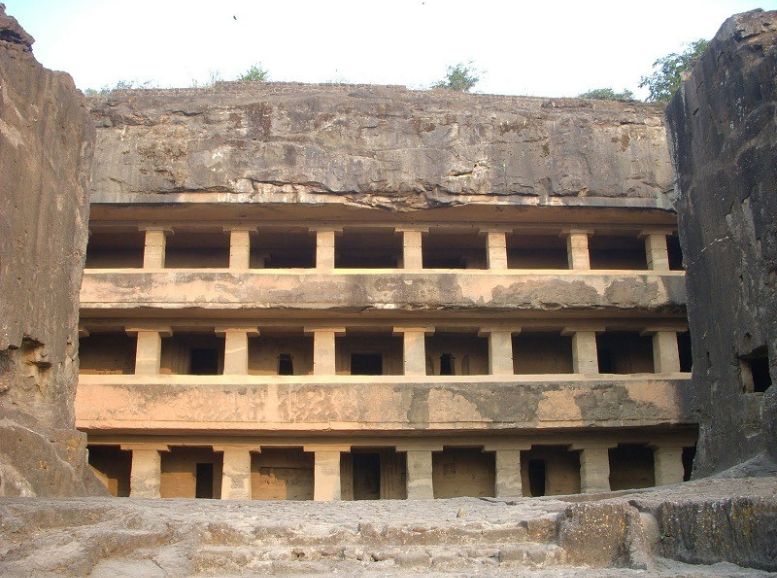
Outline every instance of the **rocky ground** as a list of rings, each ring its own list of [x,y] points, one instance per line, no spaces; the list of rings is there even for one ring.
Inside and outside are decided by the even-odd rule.
[[[310,502],[224,502],[208,500],[147,500],[96,498],[48,499],[7,498],[0,500],[0,576],[82,576],[118,578],[124,576],[246,576],[268,574],[414,575],[651,576],[759,576],[777,570],[777,476],[711,479],[671,487],[597,495],[542,498],[314,503]]]

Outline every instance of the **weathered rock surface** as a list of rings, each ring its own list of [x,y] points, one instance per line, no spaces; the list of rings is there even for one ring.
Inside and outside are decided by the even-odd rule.
[[[0,252],[0,495],[73,495],[103,492],[85,464],[85,437],[74,429],[74,399],[78,371],[76,355],[77,347],[78,296],[85,248],[88,212],[87,183],[95,133],[86,108],[69,75],[44,69],[31,54],[32,38],[0,7]]]
[[[89,101],[99,129],[93,177],[93,198],[99,202],[146,201],[158,193],[199,192],[233,193],[243,202],[339,203],[400,209],[422,208],[471,203],[527,204],[532,205],[593,204],[670,208],[673,179],[660,107],[635,103],[459,94],[448,91],[414,91],[388,86],[219,83],[212,88],[115,92]]]
[[[752,355],[767,352],[772,383],[777,383],[777,116],[777,12],[754,11],[734,16],[725,22],[667,110],[678,176],[680,236],[687,270],[688,313],[693,343],[693,375],[700,398],[701,428],[694,475],[699,476],[722,470],[768,449],[777,457],[777,388],[773,385],[764,393],[746,393],[742,366]]]
[[[678,486],[596,495],[546,498],[421,500],[410,502],[395,500],[326,503],[188,500],[86,499],[0,500],[0,573],[4,576],[89,576],[93,577],[160,576],[346,575],[493,576],[760,576],[777,569],[777,555],[774,544],[777,478],[746,479],[706,480]],[[692,543],[699,567],[681,562],[689,557],[683,548]],[[703,521],[689,513],[706,512]]]

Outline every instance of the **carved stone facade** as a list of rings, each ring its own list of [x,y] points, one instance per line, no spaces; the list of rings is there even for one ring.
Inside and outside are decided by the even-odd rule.
[[[89,434],[91,462],[115,495],[334,500],[340,499],[547,495],[669,484],[687,478],[696,438],[685,307],[684,275],[669,194],[673,186],[660,110],[650,105],[415,92],[392,87],[221,84],[209,89],[118,93],[91,100],[98,128],[90,239],[81,299],[81,377],[76,406],[78,426]]]

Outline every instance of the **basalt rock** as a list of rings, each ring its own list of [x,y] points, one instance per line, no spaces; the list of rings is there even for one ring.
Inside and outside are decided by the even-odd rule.
[[[777,386],[767,384],[777,382],[777,115],[777,11],[765,12],[759,10],[733,16],[725,22],[669,106],[667,113],[673,144],[673,159],[678,173],[680,237],[685,258],[689,321],[693,340],[693,378],[700,397],[701,427],[694,475],[706,475],[732,466],[767,450],[777,458]]]
[[[320,203],[329,202],[403,210],[478,203],[529,205],[585,205],[630,206],[670,209],[673,179],[660,107],[635,103],[460,94],[449,91],[415,91],[389,86],[222,83],[203,89],[116,91],[89,101],[99,129],[92,185],[95,200],[105,203],[117,198],[159,203],[163,194],[190,192],[224,193],[241,202]]]
[[[74,398],[78,373],[77,358],[78,298],[87,232],[89,163],[93,152],[94,126],[69,74],[45,70],[30,53],[33,40],[0,5],[0,182],[0,495],[65,495],[103,493],[85,462],[85,437],[74,428]]]

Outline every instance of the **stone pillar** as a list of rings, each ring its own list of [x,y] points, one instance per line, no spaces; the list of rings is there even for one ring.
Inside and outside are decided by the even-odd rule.
[[[590,270],[590,258],[588,242],[589,231],[585,230],[571,229],[567,235],[567,251],[569,268],[575,270]]]
[[[488,269],[502,271],[508,269],[507,251],[506,242],[506,231],[502,230],[489,230],[486,232],[487,238],[487,257]]]
[[[674,373],[680,371],[680,362],[677,335],[676,330],[658,330],[645,332],[652,333],[653,359],[655,373]]]
[[[395,334],[402,334],[403,338],[403,364],[405,376],[422,376],[426,375],[425,335],[433,333],[434,328],[426,327],[395,327],[393,330]]]
[[[520,449],[497,449],[495,452],[496,474],[495,479],[495,497],[518,497],[523,496],[521,470],[521,462]]]
[[[406,469],[407,499],[434,499],[432,469],[432,450],[422,449],[408,449],[406,452]]]
[[[323,270],[332,270],[335,266],[335,240],[336,234],[341,229],[331,228],[317,228],[313,230],[316,232],[316,269]]]
[[[403,237],[403,268],[410,270],[419,270],[423,268],[423,260],[422,241],[423,233],[427,232],[428,228],[404,227],[399,227],[395,230],[402,233]]]
[[[255,230],[253,227],[231,227],[224,230],[230,233],[229,265],[229,269],[234,270],[248,270],[250,267],[250,252],[251,248],[250,239],[250,233]]]
[[[667,234],[663,232],[661,233],[643,233],[645,246],[647,266],[649,270],[662,271],[669,271],[669,260],[667,242]]]
[[[130,484],[130,497],[137,498],[159,498],[161,485],[161,458],[160,451],[168,451],[168,446],[122,445],[120,449],[132,452]]]
[[[251,452],[249,447],[233,446],[213,446],[214,451],[223,453],[221,499],[246,500],[251,500]]]
[[[136,348],[135,371],[136,375],[159,375],[161,356],[161,339],[171,335],[171,329],[169,327],[158,329],[136,328],[126,328],[127,334],[136,334],[137,339]]]
[[[573,372],[580,374],[590,375],[599,373],[596,338],[596,332],[602,329],[580,328],[566,328],[562,331],[562,335],[572,335]]]
[[[489,375],[514,375],[513,357],[512,334],[520,330],[511,330],[491,328],[480,329],[479,335],[488,337],[489,345]]]
[[[143,269],[160,269],[165,267],[166,239],[167,233],[173,233],[169,228],[155,227],[144,227],[140,229],[145,232],[145,236],[143,262]]]
[[[609,448],[606,446],[584,446],[576,449],[581,449],[580,454],[580,467],[581,493],[589,493],[606,492],[610,491],[609,474],[610,476],[609,457]]]
[[[345,328],[305,328],[305,333],[313,333],[313,375],[336,375],[336,336],[341,335],[345,333]]]
[[[314,480],[314,501],[333,501],[341,499],[340,457],[341,449],[315,449]],[[305,451],[309,451],[307,447]]]
[[[248,375],[248,339],[249,335],[259,335],[257,328],[216,328],[215,330],[218,335],[224,334],[225,349],[224,354],[224,375]]]
[[[684,468],[682,460],[683,447],[676,447],[658,446],[654,448],[654,469],[655,485],[660,486],[684,482]]]

